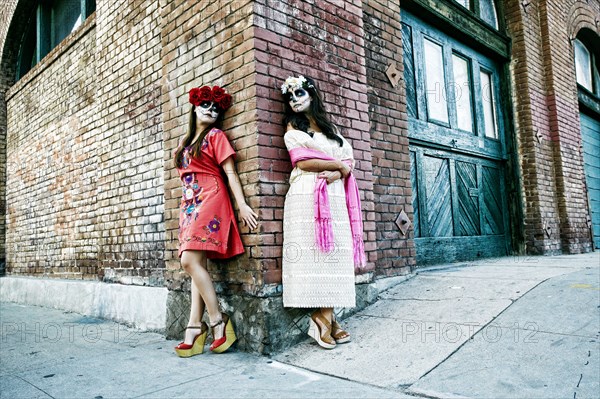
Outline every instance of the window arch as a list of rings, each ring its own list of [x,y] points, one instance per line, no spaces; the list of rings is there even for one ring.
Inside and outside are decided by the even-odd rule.
[[[584,28],[578,34],[576,38],[573,42],[576,80],[579,87],[584,89],[593,94],[600,99],[600,75],[599,71],[600,67],[600,46],[598,37],[593,31]]]
[[[478,16],[485,22],[496,29],[499,29],[498,16],[495,1],[493,0],[453,0],[461,5],[471,11]]]
[[[27,27],[21,40],[19,51],[18,64],[16,70],[18,80],[23,76],[73,31],[82,24],[85,19],[95,11],[96,5],[95,0],[42,0],[36,2],[28,19]]]

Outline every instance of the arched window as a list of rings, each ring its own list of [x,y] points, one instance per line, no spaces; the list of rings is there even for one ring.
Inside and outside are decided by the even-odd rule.
[[[453,0],[455,1],[471,11],[476,15],[480,17],[482,20],[496,29],[500,28],[499,27],[498,22],[497,12],[494,0]]]
[[[596,43],[595,37],[584,30],[582,30],[574,41],[574,51],[576,78],[578,85],[598,97],[600,97],[600,78],[598,62],[599,47]]]
[[[25,74],[83,22],[87,17],[95,11],[96,5],[95,0],[42,0],[37,3],[30,14],[20,46],[17,71],[17,81]]]

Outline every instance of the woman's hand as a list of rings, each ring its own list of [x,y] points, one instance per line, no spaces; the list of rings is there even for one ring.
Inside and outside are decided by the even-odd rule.
[[[349,165],[342,161],[339,161],[339,172],[343,175],[341,176],[345,178],[351,173],[351,169]]]
[[[326,179],[327,184],[330,184],[335,181],[342,178],[342,174],[339,170],[337,171],[324,171],[318,174],[318,178]]]
[[[258,215],[246,204],[244,204],[240,206],[240,211],[239,213],[241,218],[244,222],[246,226],[249,226],[251,230],[254,230],[257,226],[257,221]]]

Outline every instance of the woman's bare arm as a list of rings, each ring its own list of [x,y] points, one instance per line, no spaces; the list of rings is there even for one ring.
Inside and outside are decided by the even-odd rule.
[[[296,166],[304,171],[310,172],[319,173],[327,171],[339,171],[344,178],[351,172],[351,168],[347,164],[343,162],[338,160],[332,161],[328,161],[314,158],[296,162]],[[286,132],[292,130],[296,130],[291,124],[287,124]]]
[[[324,171],[336,171],[341,169],[341,165],[340,161],[329,161],[317,159],[309,159],[307,160],[303,160],[296,163],[297,167],[305,171],[310,172],[314,172],[318,173]]]
[[[237,203],[241,218],[247,226],[249,226],[253,231],[257,226],[257,220],[258,216],[246,203],[241,183],[238,176],[233,158],[230,156],[221,164],[227,177],[229,185]]]

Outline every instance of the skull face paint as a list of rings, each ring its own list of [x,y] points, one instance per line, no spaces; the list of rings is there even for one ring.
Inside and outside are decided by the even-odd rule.
[[[196,119],[199,124],[210,124],[214,123],[217,119],[219,115],[220,110],[218,106],[215,102],[203,101],[200,105],[195,108]]]
[[[302,88],[297,88],[289,92],[289,104],[293,111],[297,113],[303,113],[308,111],[310,106],[312,102],[312,98],[308,92],[308,91]]]

